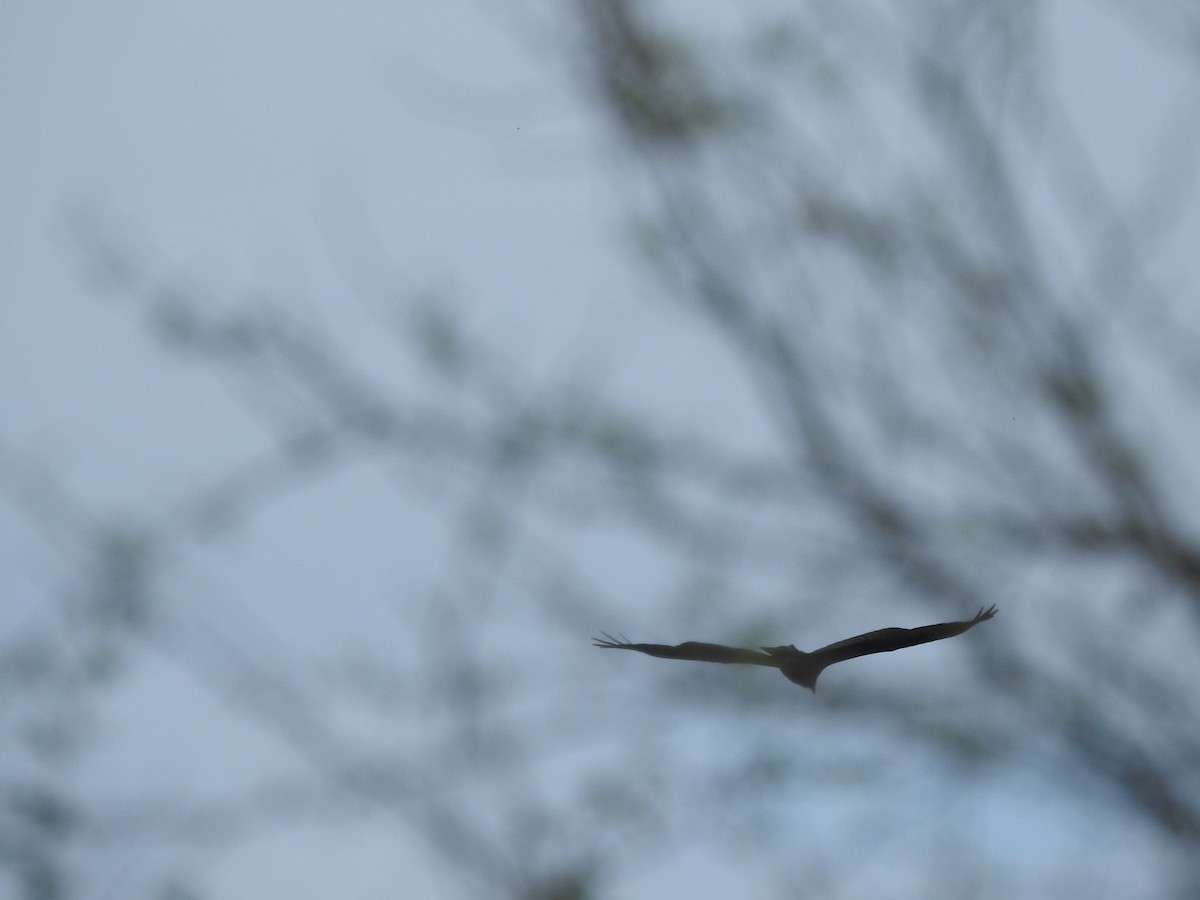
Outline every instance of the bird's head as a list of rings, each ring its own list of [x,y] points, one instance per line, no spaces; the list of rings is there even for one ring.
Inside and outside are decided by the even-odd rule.
[[[813,660],[813,655],[799,650],[793,645],[760,648],[777,660],[778,666],[783,675],[791,681],[804,687],[815,693],[817,679],[824,666],[818,664]]]
[[[814,673],[806,671],[792,672],[786,669],[780,669],[789,680],[806,688],[815,694],[816,688],[816,683],[819,671]]]

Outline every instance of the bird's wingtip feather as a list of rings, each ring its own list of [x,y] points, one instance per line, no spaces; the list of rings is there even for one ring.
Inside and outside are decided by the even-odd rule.
[[[620,640],[606,631],[601,631],[599,637],[593,637],[593,646],[604,648],[620,648],[631,643],[622,635]]]

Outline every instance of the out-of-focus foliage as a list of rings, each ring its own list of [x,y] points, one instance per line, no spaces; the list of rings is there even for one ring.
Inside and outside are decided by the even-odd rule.
[[[766,4],[706,15],[628,0],[584,0],[561,8],[569,69],[631,188],[630,227],[644,262],[690,326],[716,336],[777,439],[743,442],[722,427],[735,411],[711,405],[697,421],[591,385],[539,383],[503,345],[472,331],[427,296],[415,299],[398,355],[422,360],[436,388],[417,396],[365,368],[331,335],[276,306],[249,303],[219,312],[146,276],[135,252],[86,232],[92,272],[172,353],[228,378],[276,444],[153,527],[102,527],[62,514],[44,495],[27,509],[85,559],[58,621],[71,640],[31,632],[5,644],[0,692],[24,697],[18,724],[34,767],[6,783],[0,849],[26,898],[76,897],[65,862],[82,829],[61,759],[83,746],[94,693],[111,688],[129,654],[147,646],[183,656],[200,681],[295,750],[322,786],[286,783],[174,819],[169,809],[129,826],[132,836],[170,828],[184,840],[342,813],[335,797],[394,822],[397,840],[461,875],[465,895],[571,899],[612,895],[697,845],[737,880],[790,896],[919,896],[1060,896],[1062,883],[1095,896],[1127,888],[1106,868],[1120,846],[1148,894],[1196,896],[1200,822],[1200,549],[1195,442],[1196,285],[1156,276],[1179,236],[1198,227],[1194,171],[1178,161],[1197,159],[1195,23],[1183,7],[1162,3],[1129,27],[1149,55],[1171,59],[1189,99],[1158,119],[1135,176],[1099,165],[1104,142],[1121,136],[1083,125],[1097,99],[1065,87],[1054,62],[1064,23],[1040,4]],[[411,659],[348,654],[335,701],[268,665],[269,656],[215,641],[203,654],[167,639],[173,616],[155,594],[180,550],[260,516],[298,488],[366,462],[395,477],[398,504],[421,495],[460,510],[451,539],[462,576],[404,589],[394,625]],[[823,636],[963,617],[996,602],[998,619],[925,661],[848,665],[813,698],[763,674],[588,656],[589,632],[654,621],[664,641],[821,644]],[[1109,822],[1121,841],[1020,867],[1005,854],[1037,856],[1018,833],[994,834],[994,821],[1018,822],[1014,784],[1069,819]],[[658,596],[622,597],[605,540],[652,568],[665,588]],[[858,860],[881,860],[890,877],[860,877]],[[342,719],[347,704],[377,729]]]

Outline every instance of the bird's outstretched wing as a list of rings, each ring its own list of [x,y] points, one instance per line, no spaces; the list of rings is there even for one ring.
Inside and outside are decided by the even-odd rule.
[[[887,628],[866,633],[831,644],[812,652],[825,666],[838,662],[870,654],[891,651],[959,635],[981,622],[993,618],[998,608],[993,605],[985,609],[981,609],[973,619],[932,625],[912,629],[898,628]]]
[[[693,641],[672,645],[641,643],[632,643],[625,640],[619,640],[608,634],[602,632],[602,637],[592,639],[594,646],[609,649],[627,649],[662,658],[733,664],[747,664],[778,668],[779,662],[768,654],[754,650]]]

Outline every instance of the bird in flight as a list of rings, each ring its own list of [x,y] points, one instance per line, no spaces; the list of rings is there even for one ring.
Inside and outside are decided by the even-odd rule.
[[[956,636],[993,617],[997,611],[996,605],[978,611],[974,619],[930,625],[913,629],[887,628],[861,634],[826,646],[811,652],[800,651],[793,645],[766,647],[755,650],[691,641],[676,645],[637,643],[619,640],[602,631],[602,637],[593,639],[594,646],[609,649],[627,649],[662,658],[734,664],[756,665],[779,669],[786,678],[815,692],[817,678],[826,667],[838,662],[875,653],[887,652]]]

